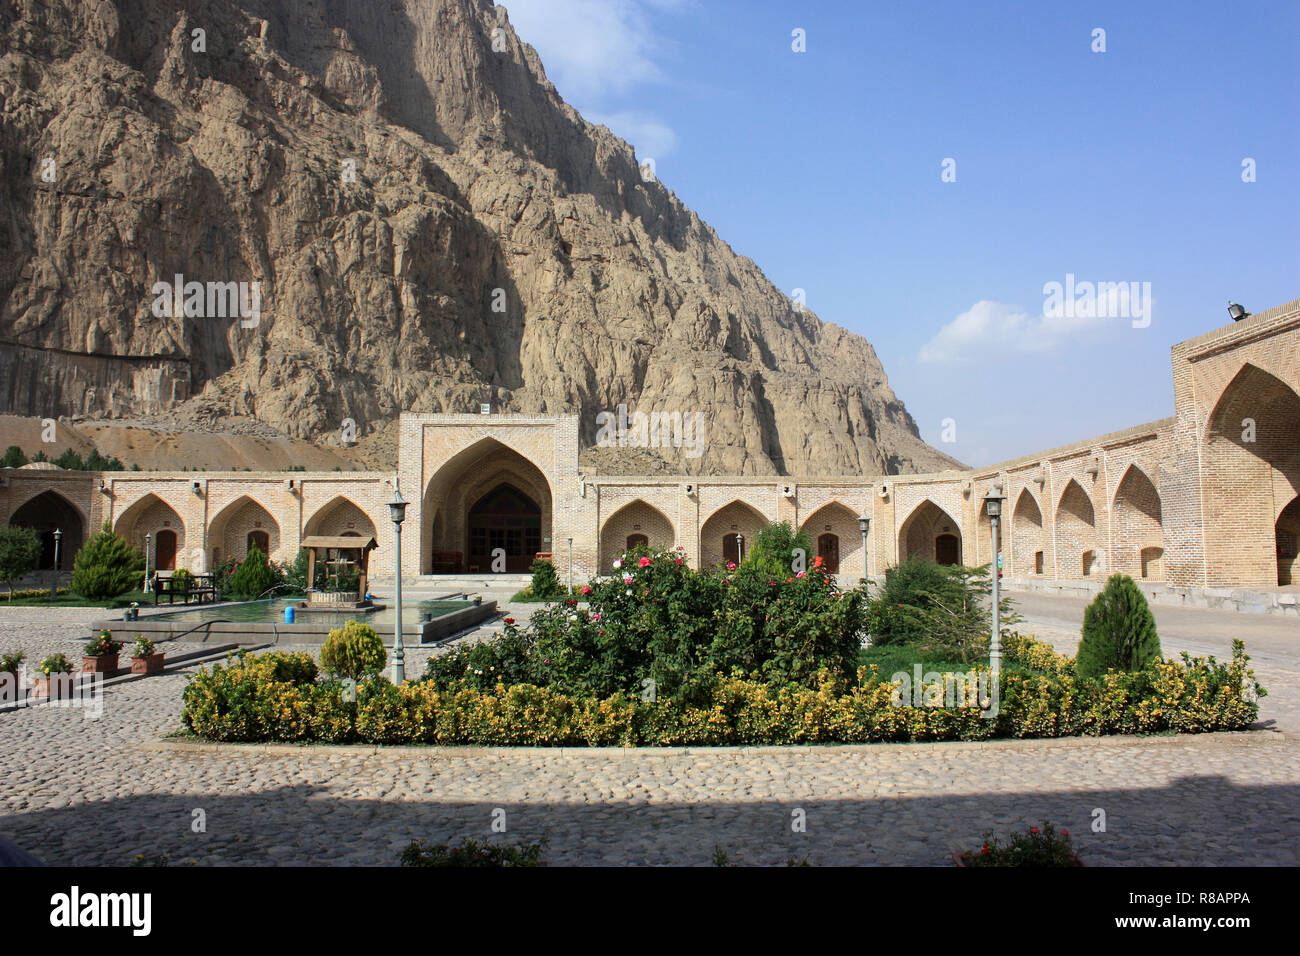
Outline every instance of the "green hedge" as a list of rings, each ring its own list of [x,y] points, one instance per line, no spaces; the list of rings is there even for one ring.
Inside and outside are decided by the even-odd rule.
[[[1055,658],[1033,641],[1027,648],[1042,659],[1044,671],[1004,671],[1001,684],[1001,708],[997,719],[984,719],[977,708],[894,706],[895,686],[872,669],[862,668],[851,685],[828,677],[816,689],[794,684],[778,686],[737,677],[718,678],[698,699],[646,701],[622,693],[598,700],[522,683],[480,690],[466,683],[444,688],[430,681],[394,685],[377,676],[358,686],[356,701],[347,700],[343,684],[319,681],[309,656],[272,653],[200,670],[184,692],[183,722],[192,733],[209,740],[401,744],[460,744],[530,746],[689,746],[936,741],[1177,732],[1192,733],[1245,729],[1258,718],[1258,689],[1241,642],[1236,642],[1230,663],[1203,658],[1161,661],[1138,673],[1112,671],[1098,678],[1077,678],[1066,658]]]

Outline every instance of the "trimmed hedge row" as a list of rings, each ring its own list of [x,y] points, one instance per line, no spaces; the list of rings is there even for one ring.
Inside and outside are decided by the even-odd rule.
[[[185,690],[183,720],[190,732],[208,740],[400,744],[460,744],[530,746],[701,746],[936,741],[1174,732],[1193,733],[1245,729],[1258,718],[1258,689],[1241,642],[1236,642],[1230,663],[1205,658],[1159,661],[1145,671],[1075,678],[1069,658],[1060,658],[1039,642],[1027,641],[1021,651],[1042,661],[1044,672],[1003,671],[999,715],[987,720],[976,707],[894,706],[897,686],[871,669],[860,669],[856,684],[848,686],[828,678],[816,689],[795,685],[775,686],[737,676],[717,679],[701,699],[646,701],[622,694],[601,699],[573,696],[525,683],[479,690],[466,684],[440,689],[431,682],[407,682],[399,687],[378,676],[356,686],[356,701],[349,700],[345,684],[318,680],[310,655],[271,653],[201,670]]]

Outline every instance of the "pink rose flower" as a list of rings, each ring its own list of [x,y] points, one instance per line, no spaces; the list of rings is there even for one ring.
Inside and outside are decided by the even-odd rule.
[[[651,564],[651,560],[648,556],[644,556],[640,558],[639,563],[640,567],[646,567]]]

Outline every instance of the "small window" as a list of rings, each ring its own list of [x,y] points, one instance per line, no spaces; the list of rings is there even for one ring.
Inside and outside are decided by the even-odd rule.
[[[1037,575],[1043,575],[1045,563],[1043,551],[1036,551],[1034,557],[1034,573]]]
[[[638,547],[649,548],[649,543],[648,536],[640,533],[636,533],[628,536],[626,540],[626,549],[631,550]]]

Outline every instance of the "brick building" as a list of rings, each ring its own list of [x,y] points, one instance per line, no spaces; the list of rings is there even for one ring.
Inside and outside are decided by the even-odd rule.
[[[847,576],[875,575],[912,554],[974,566],[991,560],[990,529],[980,499],[997,483],[1006,497],[1002,554],[1006,576],[1023,581],[1094,581],[1116,571],[1182,588],[1276,588],[1300,580],[1300,306],[1300,299],[1173,347],[1174,416],[980,469],[921,475],[838,477],[646,477],[580,473],[577,416],[402,415],[397,473],[67,473],[47,464],[0,471],[0,521],[64,532],[60,564],[66,569],[88,533],[107,522],[139,547],[151,534],[156,566],[204,569],[257,543],[277,561],[291,562],[309,534],[374,536],[380,544],[370,563],[377,577],[391,569],[394,535],[387,508],[397,478],[409,506],[404,530],[403,573],[489,572],[497,548],[506,553],[506,571],[524,570],[536,552],[551,552],[562,574],[571,562],[577,578],[602,570],[631,543],[682,547],[692,565],[707,565],[737,556],[765,523],[787,520],[807,531],[818,553]],[[859,529],[859,516],[871,518],[866,550]]]

